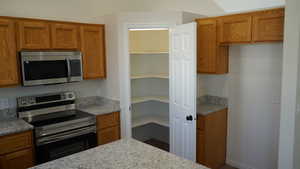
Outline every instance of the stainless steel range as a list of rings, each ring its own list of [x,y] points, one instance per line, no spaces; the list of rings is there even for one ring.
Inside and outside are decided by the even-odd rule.
[[[97,139],[96,132],[96,120],[95,116],[89,114],[75,109],[75,101],[76,97],[74,92],[63,92],[59,93],[56,93],[41,95],[21,97],[17,99],[18,109],[18,116],[33,125],[35,128],[34,136],[35,138],[37,161],[39,164],[85,150],[96,146]]]

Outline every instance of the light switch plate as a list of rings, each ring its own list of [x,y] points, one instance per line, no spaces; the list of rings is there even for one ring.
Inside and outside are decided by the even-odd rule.
[[[8,109],[9,107],[9,100],[6,98],[1,98],[0,101],[0,109]]]

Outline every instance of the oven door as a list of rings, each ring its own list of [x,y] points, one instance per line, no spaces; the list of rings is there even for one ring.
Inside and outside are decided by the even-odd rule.
[[[83,132],[79,130],[71,131],[65,133],[61,133],[58,135],[53,135],[44,139],[42,142],[36,144],[36,151],[37,163],[39,164],[53,160],[73,154],[79,152],[92,148],[97,146],[97,142],[96,129],[92,129],[94,130],[86,133],[87,129]],[[37,141],[39,140],[38,138]]]

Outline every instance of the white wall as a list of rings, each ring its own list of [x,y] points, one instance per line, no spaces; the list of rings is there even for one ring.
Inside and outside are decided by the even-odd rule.
[[[282,102],[281,111],[280,134],[279,159],[278,169],[299,169],[300,167],[299,156],[300,158],[300,136],[299,132],[300,126],[300,117],[299,113],[300,101],[300,76],[299,70],[300,54],[300,27],[299,12],[300,0],[287,0],[286,8],[285,21],[285,33],[284,48],[283,63],[282,86],[282,96],[281,98]]]
[[[280,101],[282,53],[282,42],[275,44],[266,44],[244,45],[230,46],[230,72],[228,76],[228,83],[229,89],[228,94],[229,98],[228,143],[228,152],[227,161],[242,169],[277,169],[277,159],[280,113]]]
[[[44,0],[28,0],[24,1],[20,0],[0,0],[0,15],[8,16],[29,17],[62,20],[78,21],[87,22],[102,22],[100,17],[106,15],[123,12],[146,11],[164,11],[168,10],[179,11],[185,11],[207,15],[213,15],[222,14],[223,10],[217,6],[213,0],[189,0],[185,1],[177,0],[156,0],[152,1],[144,0],[86,0],[52,0],[48,1]]]
[[[205,94],[228,97],[229,101],[228,130],[227,162],[232,165],[242,169],[277,169],[277,159],[280,115],[280,104],[282,52],[283,47],[281,43],[273,43],[271,44],[262,44],[234,45],[230,46],[230,57],[229,74],[225,75],[198,75],[198,95],[205,95]]]
[[[285,5],[285,0],[250,0],[252,1],[246,0],[214,0],[217,5],[227,13],[239,12],[244,11],[248,11],[261,9],[268,8],[272,8]]]
[[[144,11],[167,11],[165,10],[172,11],[183,11],[200,14],[209,16],[212,15],[220,15],[224,13],[223,9],[220,8],[214,1],[215,0],[150,0],[152,1],[146,0],[131,0],[130,6],[131,5],[135,10]]]

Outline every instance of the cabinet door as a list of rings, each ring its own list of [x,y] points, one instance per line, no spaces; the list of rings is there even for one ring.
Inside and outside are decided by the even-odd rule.
[[[106,76],[106,71],[105,50],[105,35],[104,26],[81,26],[80,30],[81,42],[81,50],[83,53],[83,61],[84,79],[88,79],[105,78]]]
[[[225,43],[250,43],[252,38],[251,36],[252,34],[252,16],[248,14],[241,14],[237,15],[221,17],[220,20],[220,42]]]
[[[52,23],[54,24],[51,24],[52,45],[52,48],[57,49],[77,49],[78,47],[78,28],[76,25],[70,24]]]
[[[197,130],[197,162],[203,165],[206,165],[205,160],[205,136],[204,131]]]
[[[18,84],[19,82],[19,75],[16,51],[15,31],[14,27],[14,23],[12,20],[6,19],[0,19],[0,71],[0,86],[5,86]]]
[[[47,22],[37,21],[19,21],[18,24],[18,33],[19,31],[18,37],[19,49],[49,49],[50,47],[50,36],[49,25]]]
[[[33,166],[34,165],[33,158],[33,154],[32,149],[24,149],[26,150],[19,151],[5,155],[0,157],[3,169],[25,169]]]
[[[280,41],[283,41],[284,27],[284,9],[280,8],[282,9],[271,10],[255,13],[253,19],[253,41],[256,42]]]
[[[198,47],[197,68],[198,73],[214,73],[216,70],[216,61],[218,45],[217,40],[217,20],[215,19],[208,19],[206,20],[198,20],[198,25],[197,29],[198,33],[197,32],[198,40],[198,44],[197,42]]]
[[[115,126],[115,127],[108,128],[100,130],[98,130],[98,145],[101,145],[109,143],[120,139],[120,128],[119,126]]]

